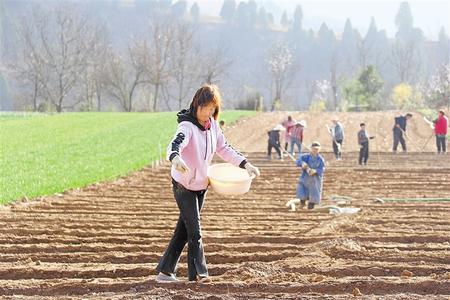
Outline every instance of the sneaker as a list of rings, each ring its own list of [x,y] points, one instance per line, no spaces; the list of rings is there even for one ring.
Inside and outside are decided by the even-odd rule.
[[[212,283],[212,281],[210,277],[208,276],[197,276],[197,282],[200,283]]]
[[[161,272],[156,276],[156,282],[162,283],[171,282],[177,282],[178,280],[175,276],[174,274],[167,275]]]
[[[314,209],[315,203],[313,203],[309,202],[308,205],[308,207],[307,207],[309,210]]]

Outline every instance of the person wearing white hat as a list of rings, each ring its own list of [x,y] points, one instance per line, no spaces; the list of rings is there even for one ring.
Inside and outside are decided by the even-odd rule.
[[[296,122],[294,127],[293,128],[290,133],[291,146],[290,147],[290,154],[294,156],[294,148],[296,144],[297,146],[299,155],[300,154],[301,154],[302,147],[303,137],[304,128],[306,128],[306,121],[302,120],[297,122]]]
[[[282,160],[281,148],[280,139],[280,131],[284,131],[285,129],[281,124],[277,124],[272,130],[268,131],[268,159],[271,160],[272,147],[273,149],[274,147],[276,151],[280,160]]]
[[[338,120],[337,118],[332,119],[333,125],[329,130],[333,141],[333,151],[337,160],[340,160],[342,155],[342,145],[344,138],[344,131],[342,125]]]
[[[308,209],[313,209],[315,205],[320,203],[321,199],[323,183],[323,175],[325,167],[325,160],[319,153],[321,146],[319,142],[312,142],[310,153],[301,155],[296,162],[297,167],[301,167],[302,171],[297,188],[296,195],[300,200],[301,206],[303,209],[308,199]]]

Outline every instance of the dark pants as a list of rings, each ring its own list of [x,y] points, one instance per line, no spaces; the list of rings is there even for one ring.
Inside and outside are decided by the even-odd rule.
[[[446,136],[444,135],[436,135],[436,141],[437,149],[438,153],[445,153],[446,151]]]
[[[366,164],[369,156],[369,143],[367,142],[363,143],[361,145],[359,157],[359,164]]]
[[[340,149],[342,148],[342,144],[343,140],[341,139],[339,140],[333,140],[333,151],[335,155],[336,158],[341,158],[341,153]],[[339,143],[339,147],[338,145]]]
[[[277,153],[279,158],[281,158],[281,154],[280,145],[279,143],[274,143],[276,142],[269,141],[268,144],[268,156],[270,157],[272,152],[272,148],[276,148],[275,149]]]
[[[202,240],[200,221],[200,212],[205,198],[206,190],[200,191],[192,191],[188,190],[172,179],[174,196],[180,212],[179,218],[171,240],[157,267],[157,271],[171,274],[176,274],[176,267],[185,244],[188,243],[188,254],[187,258],[188,264],[188,277],[190,281],[196,280],[197,274],[200,276],[208,276],[208,274]]]
[[[393,131],[394,142],[393,146],[393,150],[394,152],[398,150],[397,149],[399,142],[400,142],[403,151],[407,151],[406,146],[405,140],[403,136],[403,132],[399,129],[395,128]]]

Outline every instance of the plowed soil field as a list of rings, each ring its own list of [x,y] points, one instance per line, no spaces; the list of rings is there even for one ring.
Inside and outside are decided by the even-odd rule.
[[[326,164],[323,202],[333,195],[352,197],[351,206],[363,209],[358,213],[350,215],[333,215],[323,211],[291,210],[284,204],[294,197],[299,171],[290,160],[266,160],[265,139],[258,144],[249,142],[252,131],[265,138],[261,115],[243,122],[255,124],[245,140],[242,126],[238,125],[228,128],[226,134],[235,139],[242,134],[242,139],[233,143],[245,152],[252,163],[260,168],[262,176],[253,181],[251,191],[243,196],[223,197],[209,190],[202,213],[203,240],[212,283],[186,283],[186,257],[184,252],[179,264],[178,277],[183,281],[173,284],[159,284],[154,281],[155,267],[170,238],[178,217],[178,210],[172,196],[168,163],[142,170],[124,178],[25,202],[18,202],[0,208],[0,298],[7,299],[351,299],[450,299],[450,202],[373,202],[376,197],[402,198],[433,197],[450,197],[450,155],[438,156],[430,151],[394,155],[388,152],[372,152],[367,167],[357,166],[357,152],[346,151],[342,161],[335,161],[330,153],[324,153]]]

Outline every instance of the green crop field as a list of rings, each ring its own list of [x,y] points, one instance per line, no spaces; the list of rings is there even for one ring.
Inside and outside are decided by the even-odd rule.
[[[95,182],[113,179],[139,169],[165,154],[165,149],[176,128],[176,112],[165,112],[163,113],[76,113],[50,114],[34,114],[18,113],[0,114],[0,203],[4,204],[25,197],[31,198],[63,191],[70,188],[82,187]],[[256,114],[250,111],[224,111],[220,117],[228,124],[243,116]]]

